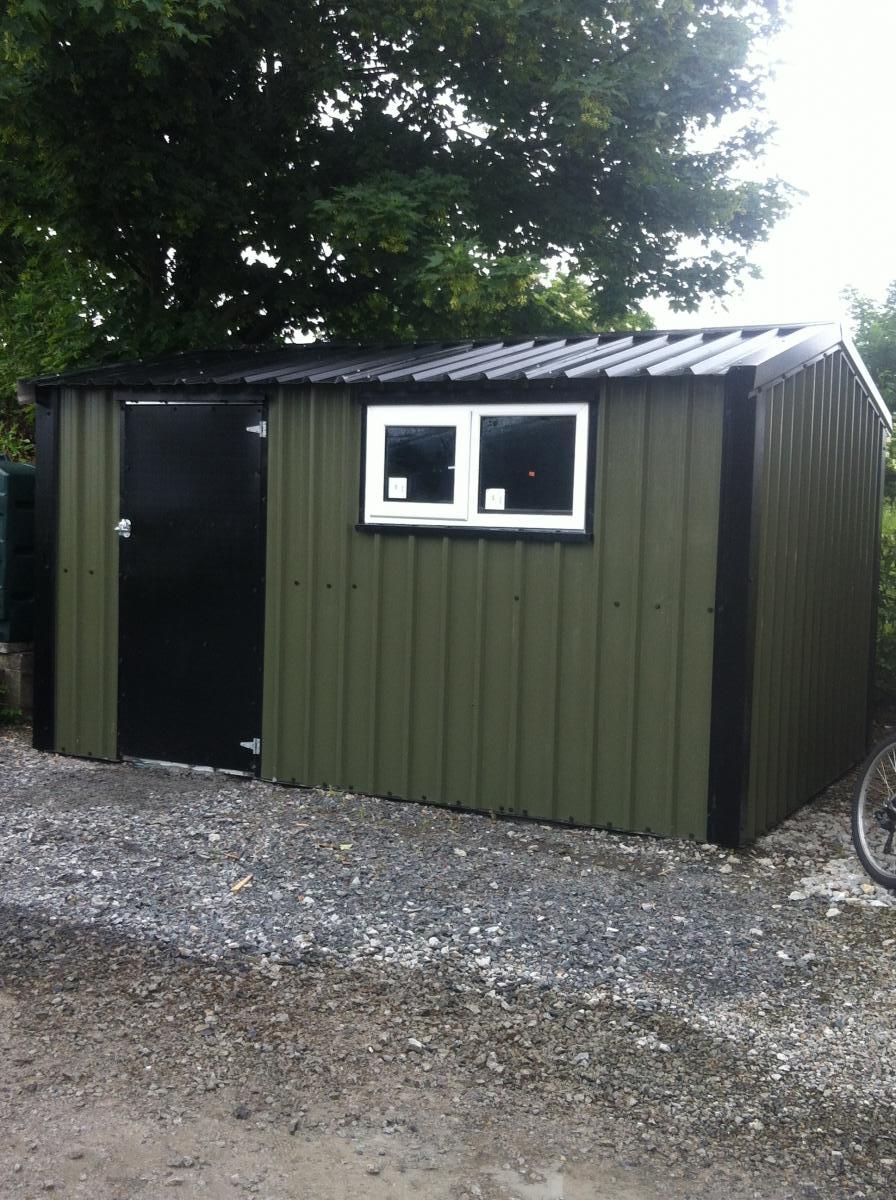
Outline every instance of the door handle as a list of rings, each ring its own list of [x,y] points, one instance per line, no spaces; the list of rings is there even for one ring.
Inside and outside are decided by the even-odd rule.
[[[120,538],[129,538],[131,535],[131,521],[126,518],[122,518],[113,528]]]

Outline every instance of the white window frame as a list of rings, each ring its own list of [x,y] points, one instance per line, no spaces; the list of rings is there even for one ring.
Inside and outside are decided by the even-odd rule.
[[[531,530],[586,533],[589,430],[589,402],[554,402],[489,404],[464,402],[434,405],[397,405],[370,403],[367,408],[364,511],[364,524],[431,528],[462,528],[492,530]],[[568,514],[544,513],[506,513],[500,510],[478,511],[479,489],[480,430],[483,416],[539,416],[543,415],[570,415],[576,418],[574,455],[572,512]],[[413,425],[454,426],[456,431],[455,500],[453,504],[409,502],[384,499],[385,440],[387,427]]]
[[[412,405],[380,406],[368,406],[366,436],[367,443],[365,499],[365,522],[382,524],[453,523],[467,520],[469,499],[470,430],[471,420],[469,409],[459,406],[418,406]],[[426,503],[385,499],[385,447],[386,429],[390,426],[454,426],[456,432],[455,455],[455,503]]]

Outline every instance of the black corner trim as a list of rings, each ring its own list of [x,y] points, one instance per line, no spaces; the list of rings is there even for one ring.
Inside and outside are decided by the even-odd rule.
[[[754,630],[754,581],[750,574],[756,498],[755,477],[757,435],[757,397],[753,392],[755,373],[754,368],[734,368],[726,375],[724,399],[712,684],[707,831],[709,841],[734,848],[742,845],[747,835],[747,800]]]
[[[262,590],[262,598],[258,615],[259,622],[258,643],[260,650],[256,688],[259,733],[263,733],[264,705],[264,672],[266,641],[268,508],[269,456],[269,442],[266,436],[259,438],[260,503],[259,510],[260,534],[259,557],[259,574]],[[257,410],[259,419],[270,431],[270,404],[271,396],[269,392],[264,394]],[[256,778],[261,778],[261,754],[253,758],[253,772]]]
[[[33,744],[37,750],[55,751],[55,675],[57,554],[59,453],[58,432],[58,389],[38,392],[35,410],[36,473],[35,488],[35,624],[33,704]]]

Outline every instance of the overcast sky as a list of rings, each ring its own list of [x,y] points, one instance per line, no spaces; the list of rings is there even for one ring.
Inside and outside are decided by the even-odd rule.
[[[790,28],[765,48],[771,62],[777,63],[777,76],[768,93],[769,108],[779,128],[765,163],[765,174],[777,174],[806,193],[752,257],[764,274],[760,280],[746,282],[742,292],[726,301],[705,303],[696,314],[672,314],[663,304],[646,305],[659,326],[677,327],[701,324],[749,324],[845,318],[840,291],[849,284],[879,300],[896,273],[896,240],[893,236],[896,186],[893,71],[896,60],[896,0],[793,0]]]

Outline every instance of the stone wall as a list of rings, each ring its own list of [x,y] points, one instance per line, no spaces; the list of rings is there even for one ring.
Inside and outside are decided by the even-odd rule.
[[[0,708],[20,710],[28,715],[32,712],[33,696],[33,649],[30,643],[0,643]]]

